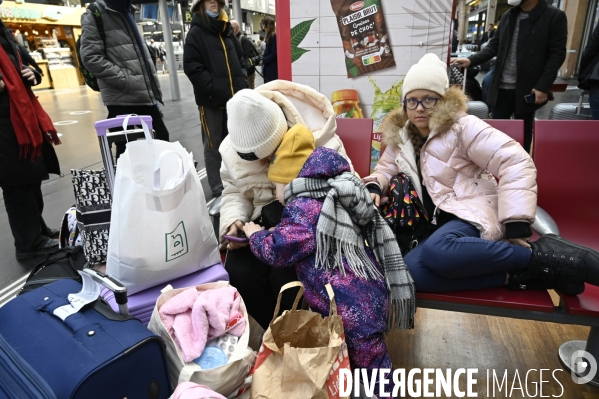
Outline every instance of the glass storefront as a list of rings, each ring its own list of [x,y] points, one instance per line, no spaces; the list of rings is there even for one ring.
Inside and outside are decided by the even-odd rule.
[[[80,24],[81,14],[85,11],[80,7],[66,7],[41,4],[4,1],[0,7],[0,15],[6,27],[11,31],[16,42],[20,44],[28,52],[38,65],[44,76],[41,83],[33,89],[56,88],[74,88],[84,84],[83,78],[79,71],[78,66],[75,43],[81,32]]]

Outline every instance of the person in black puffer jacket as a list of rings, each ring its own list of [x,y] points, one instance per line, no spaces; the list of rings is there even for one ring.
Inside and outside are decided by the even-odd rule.
[[[224,9],[225,4],[224,0],[194,0],[191,9],[194,14],[191,27],[187,36],[184,51],[184,71],[193,86],[196,103],[199,109],[203,135],[204,155],[208,180],[214,198],[219,197],[224,189],[220,176],[221,156],[219,152],[219,146],[228,133],[227,124],[226,103],[237,92],[247,87],[247,72],[240,44],[234,35],[233,30]]]
[[[19,53],[4,24],[0,21],[0,185],[16,251],[16,258],[20,260],[43,255],[58,248],[58,240],[52,238],[58,237],[58,230],[49,229],[45,224],[42,214],[44,204],[41,189],[41,181],[49,178],[48,173],[60,174],[59,163],[52,145],[60,143],[51,120],[42,108],[30,87],[41,82],[41,76],[26,66],[21,66]]]

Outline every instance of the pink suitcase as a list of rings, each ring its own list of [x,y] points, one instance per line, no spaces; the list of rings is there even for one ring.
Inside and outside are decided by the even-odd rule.
[[[169,284],[175,289],[189,287],[222,280],[229,281],[229,277],[223,265],[219,263],[191,274],[181,277],[170,282],[163,283],[148,289],[128,296],[128,301],[129,313],[140,320],[146,327],[150,320],[156,301],[161,294],[161,290]],[[113,309],[118,312],[118,306],[114,298],[114,293],[105,288],[101,291],[101,295],[110,305]]]

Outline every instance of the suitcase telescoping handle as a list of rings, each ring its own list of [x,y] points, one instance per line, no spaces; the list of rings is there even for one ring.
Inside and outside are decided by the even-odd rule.
[[[576,111],[576,115],[581,115],[583,107],[583,100],[585,95],[590,93],[586,90],[582,90],[580,94],[578,106]]]
[[[94,269],[87,268],[82,271],[89,275],[93,280],[112,291],[119,309],[119,313],[122,315],[129,315],[128,307],[127,302],[127,288],[115,279],[99,271]]]
[[[114,182],[115,176],[114,167],[109,136],[123,136],[127,137],[127,126],[142,125],[146,139],[152,139],[152,116],[124,115],[114,118],[99,121],[94,124],[98,137],[102,156],[104,164],[109,188],[113,196]],[[123,131],[111,133],[107,130],[114,128],[122,127]]]

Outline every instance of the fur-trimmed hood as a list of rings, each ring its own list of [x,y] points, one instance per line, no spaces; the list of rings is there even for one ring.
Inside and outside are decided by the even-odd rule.
[[[461,90],[452,86],[430,115],[429,124],[431,128],[431,133],[429,139],[437,135],[445,133],[455,123],[456,119],[468,110],[467,98]],[[386,145],[400,145],[405,143],[409,137],[407,129],[416,129],[409,121],[403,106],[401,108],[391,112],[385,118],[382,124],[382,142]]]

